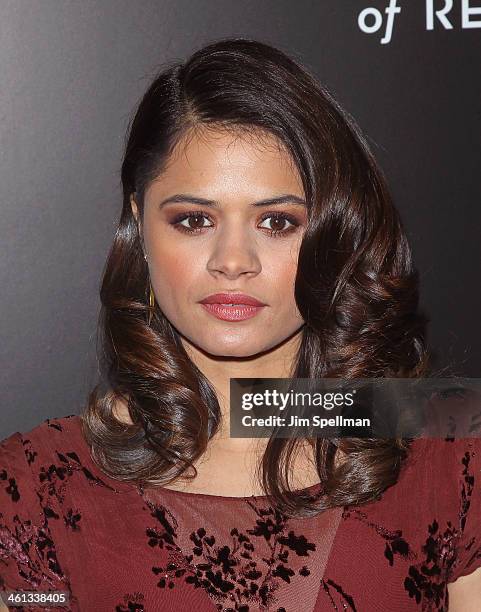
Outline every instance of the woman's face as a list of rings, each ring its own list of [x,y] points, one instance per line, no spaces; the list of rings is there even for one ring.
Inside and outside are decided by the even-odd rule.
[[[307,211],[301,179],[290,157],[273,136],[263,133],[261,141],[245,133],[234,134],[210,129],[195,131],[177,145],[164,172],[147,189],[144,203],[143,236],[153,290],[159,307],[182,337],[200,349],[214,356],[247,357],[276,347],[300,328],[304,323],[294,300],[294,287],[300,243],[307,220]],[[242,307],[204,306],[200,301],[217,293],[241,293],[253,297],[265,305],[256,309]],[[132,199],[133,214],[137,217],[137,207]],[[280,203],[262,203],[279,198]]]

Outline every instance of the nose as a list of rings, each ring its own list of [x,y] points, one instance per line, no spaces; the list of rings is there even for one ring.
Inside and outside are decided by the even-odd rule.
[[[251,276],[256,276],[260,272],[262,268],[254,237],[250,235],[248,228],[231,227],[229,228],[224,227],[217,235],[214,240],[212,251],[207,264],[207,267],[210,273],[215,276],[222,274],[227,278],[232,280],[243,274]]]

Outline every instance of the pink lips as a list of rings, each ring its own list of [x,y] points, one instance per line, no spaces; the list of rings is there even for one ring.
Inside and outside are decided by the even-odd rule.
[[[207,311],[218,319],[230,321],[239,321],[248,319],[253,317],[261,311],[261,309],[267,305],[252,297],[245,294],[237,293],[220,293],[211,295],[200,301],[202,305]]]

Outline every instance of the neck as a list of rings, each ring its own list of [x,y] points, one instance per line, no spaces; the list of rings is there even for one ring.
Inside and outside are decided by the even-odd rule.
[[[222,416],[220,428],[212,441],[216,443],[216,447],[233,452],[244,452],[252,446],[253,439],[247,438],[230,438],[230,378],[291,378],[302,336],[302,328],[281,344],[270,350],[250,357],[220,357],[211,355],[203,351],[182,337],[182,343],[190,358],[206,377],[213,387],[217,395]]]

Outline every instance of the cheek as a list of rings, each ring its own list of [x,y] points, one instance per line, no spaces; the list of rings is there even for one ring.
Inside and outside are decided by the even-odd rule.
[[[279,256],[269,265],[269,270],[265,270],[266,276],[271,282],[271,284],[277,294],[278,303],[283,304],[288,308],[294,301],[294,286],[297,270],[297,262],[291,257],[285,257]]]
[[[155,248],[151,250],[151,268],[150,273],[156,291],[162,299],[172,300],[176,294],[185,297],[187,292],[195,287],[195,280],[198,276],[199,272],[199,258],[189,256],[189,254],[174,246],[174,244],[164,244],[163,248]]]

